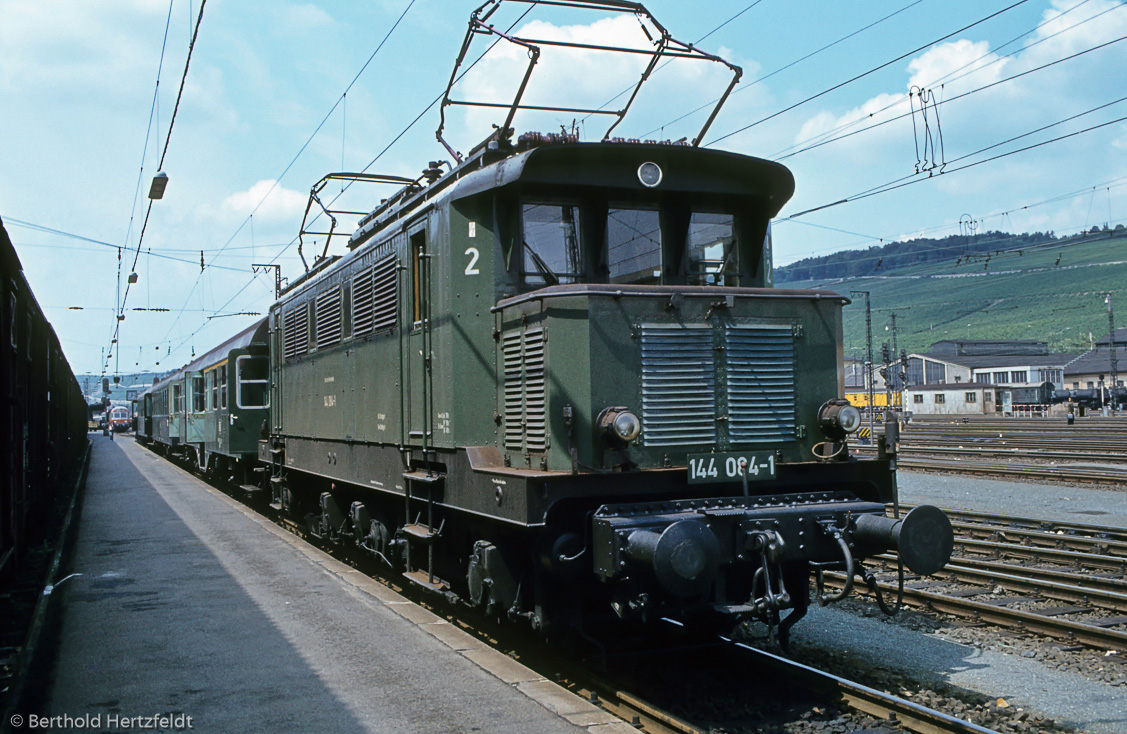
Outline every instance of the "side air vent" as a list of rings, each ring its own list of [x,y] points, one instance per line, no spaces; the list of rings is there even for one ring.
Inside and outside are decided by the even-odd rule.
[[[393,328],[396,324],[397,297],[395,272],[395,256],[391,255],[381,259],[373,265],[360,271],[353,279],[353,333],[359,336],[365,335],[373,331]]]
[[[513,450],[544,451],[548,446],[546,411],[545,350],[545,335],[542,327],[506,333],[502,339],[503,366],[504,370],[503,440],[505,448]]]
[[[331,289],[316,297],[316,321],[317,347],[321,349],[330,347],[340,343],[341,337],[341,292],[339,286]]]
[[[304,303],[284,313],[284,355],[287,360],[292,359],[308,352],[308,304]]]
[[[382,259],[375,264],[372,277],[373,283],[373,328],[377,330],[390,329],[396,325],[397,315],[396,262],[395,256],[391,255]]]
[[[795,376],[793,332],[791,326],[736,326],[725,329],[725,360],[730,439],[732,443],[789,441],[795,439]]]
[[[664,446],[712,442],[716,440],[715,388],[713,330],[707,326],[672,327],[643,325],[641,341],[642,357],[642,406],[643,440],[645,446]]]
[[[357,336],[365,335],[373,330],[373,282],[372,278],[373,268],[369,267],[360,271],[353,277],[352,296],[353,332]]]

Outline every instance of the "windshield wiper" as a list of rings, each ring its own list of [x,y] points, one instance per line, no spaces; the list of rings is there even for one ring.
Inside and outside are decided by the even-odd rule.
[[[560,282],[559,278],[542,259],[531,247],[527,242],[522,240],[522,243],[528,253],[531,255],[533,262],[537,269],[544,278],[547,285],[556,285]]]

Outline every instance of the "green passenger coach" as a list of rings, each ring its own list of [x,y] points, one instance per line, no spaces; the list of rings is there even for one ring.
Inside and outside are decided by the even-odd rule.
[[[233,477],[245,485],[257,481],[252,471],[257,463],[258,443],[268,426],[269,408],[269,370],[266,320],[262,319],[143,392],[136,401],[137,437],[141,442],[153,443],[174,454],[180,455],[209,475],[228,479]]]

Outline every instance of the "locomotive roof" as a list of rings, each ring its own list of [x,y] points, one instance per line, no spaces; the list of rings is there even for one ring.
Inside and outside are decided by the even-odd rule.
[[[176,380],[182,379],[186,373],[197,372],[226,359],[230,351],[245,348],[255,343],[266,344],[266,318],[261,318],[235,335],[153,385],[144,394],[157,390]]]
[[[444,197],[461,198],[515,184],[584,186],[612,191],[645,191],[636,176],[637,165],[648,160],[662,167],[664,175],[657,192],[755,197],[768,203],[766,215],[772,218],[793,195],[795,183],[791,171],[779,163],[729,151],[706,149],[682,144],[617,140],[588,143],[573,142],[565,136],[544,136],[533,134],[521,136],[515,147],[494,135],[461,164],[425,188],[414,185],[406,187],[363,219],[360,226],[348,241],[353,251],[377,233],[441,192]]]
[[[637,179],[637,167],[644,162],[654,162],[663,168],[663,180],[656,192],[690,195],[747,197],[762,200],[766,217],[774,217],[794,193],[795,181],[789,169],[779,163],[728,151],[701,148],[679,143],[614,139],[609,141],[581,143],[566,135],[523,134],[515,145],[496,133],[474,149],[464,162],[424,186],[417,182],[403,187],[364,217],[348,241],[349,253],[322,258],[285,290],[273,307],[301,298],[307,287],[364,253],[362,247],[379,233],[393,227],[398,231],[425,205],[437,199],[458,199],[513,185],[583,187],[606,190],[610,195],[628,195],[647,191]]]

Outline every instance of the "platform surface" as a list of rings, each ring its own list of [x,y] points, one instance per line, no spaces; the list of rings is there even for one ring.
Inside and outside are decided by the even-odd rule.
[[[597,734],[634,731],[613,717],[461,632],[457,628],[280,529],[124,436],[112,441],[96,434],[73,564],[76,576],[58,586],[64,611],[60,638],[44,710],[35,716],[70,717],[96,731],[137,730],[137,717],[172,716],[199,732],[589,732]]]

